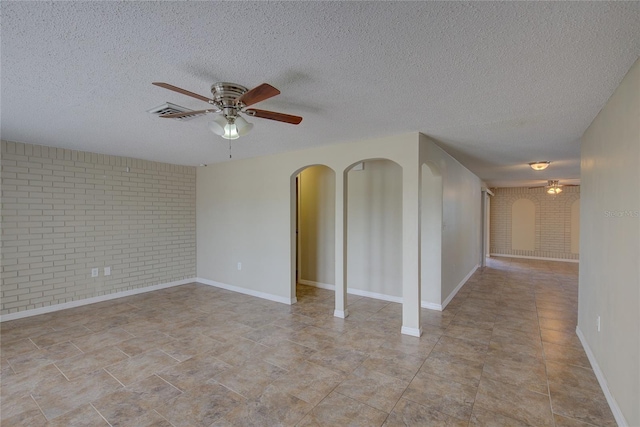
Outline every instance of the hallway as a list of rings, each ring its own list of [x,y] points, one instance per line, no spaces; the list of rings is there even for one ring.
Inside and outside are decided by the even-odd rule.
[[[288,306],[199,284],[191,284],[38,316],[2,323],[2,426],[116,426],[250,425],[475,426],[612,426],[616,424],[575,332],[577,304],[577,264],[501,258],[492,258],[487,267],[476,272],[443,313],[422,309],[422,338],[400,335],[402,305],[350,295],[348,319],[333,318],[333,292],[299,285],[297,305]]]

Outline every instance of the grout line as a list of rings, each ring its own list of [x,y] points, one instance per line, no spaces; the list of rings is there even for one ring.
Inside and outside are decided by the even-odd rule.
[[[185,392],[178,387],[174,385],[160,376],[156,373],[154,373],[153,376],[155,376],[169,385],[179,391],[180,391],[180,394],[182,394]]]
[[[109,375],[114,378],[117,382],[121,384],[123,388],[126,388],[126,386],[112,374],[111,374],[105,367],[101,369],[103,370]]]
[[[135,357],[128,354],[117,346],[117,345],[121,343],[119,343],[112,346],[113,347],[114,347],[123,354],[129,359],[133,357]],[[110,365],[106,365],[109,366],[114,365],[112,364]],[[114,364],[117,363],[119,362],[115,362]],[[141,354],[143,353],[138,353]]]
[[[90,402],[89,405],[97,412],[100,417],[104,419],[107,424],[111,427],[112,427],[112,424],[101,414],[99,410],[96,409],[92,402]]]
[[[32,344],[39,350],[41,349],[32,339],[31,337],[28,337],[28,340],[31,341]]]
[[[58,362],[54,362],[53,364],[63,376],[66,380],[70,382],[71,381],[64,373],[56,364]]]
[[[86,354],[86,352],[85,352],[81,349],[74,343],[71,341],[67,341],[70,343],[83,354]]]
[[[44,412],[36,400],[31,393],[30,395],[29,395],[34,402],[35,403],[42,414],[44,416],[45,420],[50,421],[46,416],[44,413]]]
[[[163,419],[167,421],[172,427],[176,427],[175,424],[171,423],[168,419],[161,414],[155,409],[152,409],[152,412],[154,412]]]
[[[548,371],[547,366],[546,354],[544,348],[542,336],[542,328],[540,324],[540,318],[537,299],[537,291],[534,285],[534,302],[536,309],[536,315],[539,333],[542,350],[542,356],[544,364],[545,369],[545,373],[547,388],[549,403],[549,408],[551,412],[551,419],[554,427],[556,426],[553,407],[553,403],[551,399],[551,395],[550,388]]]
[[[174,360],[175,360],[179,363],[181,363],[183,362],[179,360],[167,353],[161,349],[159,348],[157,348],[155,349],[165,354]]]
[[[482,375],[484,371],[484,366],[488,352],[489,348],[489,345],[491,341],[491,337],[488,342],[487,345],[487,353],[485,353],[483,360],[483,364],[480,377],[476,386],[475,385],[476,391],[476,393],[475,393],[473,405],[471,406],[471,410],[467,422],[470,423],[477,400],[480,384],[482,379]],[[472,291],[473,293],[473,289],[471,289],[468,295],[467,295],[462,303],[463,305],[466,300],[470,298],[470,295]],[[454,316],[451,321],[453,321],[453,320],[460,310],[460,307]],[[445,333],[449,327],[451,323],[452,322],[450,322],[445,329]],[[491,331],[493,337],[493,325]],[[445,336],[444,333],[440,337]],[[494,326],[495,324],[495,317],[494,319]],[[450,380],[451,381],[455,382],[456,381]],[[440,338],[438,341],[439,342]],[[426,359],[425,362],[426,364]],[[458,417],[453,417],[456,418]]]

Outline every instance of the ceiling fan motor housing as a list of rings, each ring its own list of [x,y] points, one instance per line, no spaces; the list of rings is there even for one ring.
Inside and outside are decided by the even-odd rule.
[[[233,83],[223,82],[219,82],[211,85],[211,90],[213,99],[217,104],[223,108],[236,107],[236,99],[248,91],[246,87]]]
[[[225,117],[228,119],[229,123],[233,123],[244,104],[237,104],[237,99],[249,90],[245,87],[234,83],[224,82],[213,83],[211,87],[212,96],[216,105],[220,107]]]

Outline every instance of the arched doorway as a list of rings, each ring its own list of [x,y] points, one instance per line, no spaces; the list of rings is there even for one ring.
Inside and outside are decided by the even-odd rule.
[[[334,260],[335,234],[335,172],[329,167],[322,165],[311,165],[300,169],[292,175],[292,207],[293,211],[292,222],[292,234],[294,238],[292,243],[294,260],[292,264],[294,268],[292,284],[292,299],[303,295],[298,295],[299,284],[332,290],[335,282]]]

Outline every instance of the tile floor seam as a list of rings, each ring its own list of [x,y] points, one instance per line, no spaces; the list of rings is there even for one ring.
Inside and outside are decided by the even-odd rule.
[[[175,360],[179,363],[183,362],[182,361],[178,359],[177,359],[169,354],[163,350],[161,349],[157,349],[161,352],[165,354],[174,360]],[[154,371],[154,375],[156,374]]]
[[[548,393],[549,403],[551,414],[551,418],[553,423],[553,427],[556,427],[555,414],[553,407],[553,401],[551,398],[551,394],[547,363],[546,354],[544,350],[544,346],[542,343],[542,335],[540,321],[540,317],[538,313],[537,292],[533,291],[536,293],[536,300],[535,304],[536,308],[536,316],[538,327],[542,348],[542,355],[544,363],[547,389]]]
[[[362,402],[359,400],[344,394],[337,391],[334,392],[348,399],[354,400],[355,401],[359,403],[377,411],[384,412],[386,413],[386,411],[372,406],[365,402]],[[388,415],[390,413],[389,411]]]
[[[32,339],[31,337],[26,338],[38,349],[41,349]]]
[[[51,364],[62,374],[65,379],[69,382],[71,381],[57,365],[55,361],[54,363]]]
[[[160,417],[169,423],[172,427],[176,427],[175,424],[174,424],[161,414],[155,409],[152,409],[152,412],[154,412]]]
[[[76,344],[71,341],[67,341],[82,353],[82,354],[86,354],[86,352],[79,348]]]
[[[29,394],[29,395],[40,411],[40,412],[43,416],[47,422],[50,421],[47,417],[42,409],[38,403],[35,398],[34,398],[32,393]]]
[[[108,367],[104,367],[100,369],[104,371],[113,378],[124,388],[126,388],[126,386],[121,382],[112,374],[106,369]],[[111,366],[113,365],[108,365]]]
[[[93,404],[93,402],[89,402],[89,404],[98,414],[110,427],[113,427],[111,423],[109,423],[109,422],[101,413]]]
[[[479,378],[478,383],[476,386],[476,392],[474,397],[474,401],[467,421],[468,425],[470,425],[472,416],[473,416],[474,411],[477,400],[478,395],[480,386],[480,382],[484,371],[484,367],[486,358],[486,354],[485,353],[485,358],[483,361],[482,368],[480,372],[480,380]],[[491,337],[489,340],[488,347],[491,340]],[[465,300],[466,301],[469,297],[466,297]],[[492,329],[492,337],[493,335],[493,327]]]

